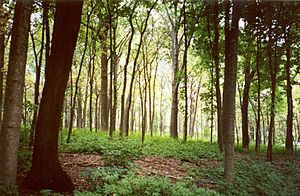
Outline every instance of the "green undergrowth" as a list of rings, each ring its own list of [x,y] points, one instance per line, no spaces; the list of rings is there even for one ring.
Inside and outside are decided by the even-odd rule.
[[[90,168],[86,169],[82,174],[92,185],[98,179],[102,179],[102,184],[93,186],[93,190],[87,191],[82,192],[78,191],[75,192],[75,196],[103,195],[112,195],[131,196],[142,195],[149,196],[147,195],[157,196],[161,195],[166,196],[176,196],[189,195],[193,196],[204,195],[218,195],[220,194],[212,190],[208,190],[204,189],[198,187],[190,181],[181,181],[174,183],[168,179],[160,176],[135,176],[133,168],[102,167],[94,168],[95,169]]]
[[[136,134],[131,136],[124,139],[124,141],[120,141],[117,136],[113,139],[108,139],[107,133],[99,132],[97,133],[93,132],[93,133],[83,130],[74,130],[72,140],[69,144],[66,144],[64,136],[62,140],[60,146],[61,151],[68,152],[79,152],[98,153],[102,155],[113,154],[121,156],[123,155],[131,158],[143,156],[154,156],[174,158],[191,160],[195,160],[203,158],[216,159],[222,159],[222,156],[219,152],[216,144],[211,144],[206,142],[194,141],[188,141],[185,145],[182,141],[169,138],[169,137],[154,136],[152,137],[148,136],[143,145],[141,142],[140,136]]]
[[[119,140],[118,135],[114,135],[114,139],[109,139],[106,132],[93,132],[83,129],[74,129],[70,144],[66,142],[67,131],[63,130],[60,134],[59,139],[59,148],[60,152],[74,153],[90,153],[99,154],[104,162],[105,166],[96,168],[86,168],[82,174],[85,179],[92,187],[88,190],[83,192],[78,190],[73,193],[77,195],[145,195],[247,195],[299,195],[300,191],[300,179],[299,154],[296,156],[288,156],[283,153],[284,151],[282,146],[275,146],[273,151],[275,159],[273,163],[269,163],[265,161],[265,146],[262,145],[260,154],[256,154],[252,144],[247,151],[236,146],[236,152],[234,170],[235,181],[229,185],[224,182],[223,177],[224,166],[223,163],[223,155],[219,152],[217,144],[191,140],[184,144],[181,140],[175,140],[168,137],[155,136],[151,137],[147,135],[145,142],[141,144],[141,136],[137,134],[132,134],[123,141]],[[187,173],[185,177],[175,182],[163,176],[150,174],[143,176],[137,175],[136,169],[133,160],[146,156],[151,156],[180,159],[184,162]],[[31,161],[31,154],[28,147],[22,147],[19,154],[19,168],[25,172],[30,169]]]
[[[289,195],[299,195],[300,191],[299,182],[300,184],[300,171],[299,166],[295,163],[291,162],[287,162],[282,166],[281,166],[263,161],[255,160],[255,161],[247,157],[239,158],[241,157],[236,157],[234,161],[234,174],[235,178],[232,184],[226,184],[223,179],[224,164],[221,164],[217,166],[213,166],[204,168],[199,168],[195,167],[190,170],[190,176],[194,178],[196,182],[204,179],[208,179],[212,181],[217,183],[216,190],[220,193],[226,195],[266,195],[275,196],[280,195],[284,196]]]

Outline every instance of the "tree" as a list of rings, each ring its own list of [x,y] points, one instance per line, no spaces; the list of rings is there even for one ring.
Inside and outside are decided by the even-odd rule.
[[[222,129],[224,130],[225,148],[225,168],[224,173],[225,181],[229,183],[233,181],[233,165],[234,143],[234,132],[235,110],[235,99],[236,89],[237,67],[237,60],[238,38],[238,24],[240,17],[241,9],[243,2],[237,1],[233,1],[232,21],[230,25],[230,1],[226,0],[225,19],[225,74],[224,83],[223,98]]]
[[[3,116],[3,121],[0,132],[0,152],[1,156],[0,163],[0,195],[5,195],[6,188],[16,185],[17,165],[18,152],[20,128],[21,123],[23,94],[25,79],[25,73],[28,44],[28,38],[30,26],[30,18],[32,10],[33,0],[18,0],[15,6],[15,10],[13,22],[12,34],[9,60],[6,86],[5,93],[4,111]]]
[[[53,34],[52,37],[52,45],[50,57],[48,62],[46,62],[46,77],[37,121],[34,148],[32,158],[32,166],[30,171],[26,177],[24,184],[26,187],[39,190],[44,189],[51,189],[59,191],[69,191],[75,189],[69,176],[65,173],[60,165],[58,158],[58,131],[59,131],[61,115],[66,87],[68,80],[69,73],[71,69],[73,55],[79,30],[83,1],[69,1],[57,0]]]
[[[169,21],[171,25],[171,33],[170,33],[172,40],[171,50],[172,64],[173,77],[172,82],[172,99],[170,128],[170,136],[173,138],[178,138],[178,95],[179,83],[178,79],[179,67],[179,57],[180,47],[183,37],[184,36],[178,37],[180,26],[181,26],[182,12],[178,13],[178,9],[179,1],[174,1],[173,6],[174,10],[173,11],[173,15],[171,15],[171,14],[167,7],[166,6],[166,10]]]

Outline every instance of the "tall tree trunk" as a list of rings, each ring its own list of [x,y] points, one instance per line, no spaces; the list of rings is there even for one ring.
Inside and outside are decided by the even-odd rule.
[[[171,107],[170,128],[170,136],[173,138],[177,139],[178,137],[178,89],[179,85],[178,76],[177,77],[179,70],[179,56],[180,42],[178,39],[178,33],[180,26],[181,20],[181,13],[179,17],[177,13],[178,9],[178,1],[174,1],[174,12],[175,16],[174,21],[171,17],[166,7],[167,12],[171,25],[171,35],[172,43],[171,47],[172,67],[173,76],[172,81],[172,96]]]
[[[184,49],[183,60],[184,78],[184,91],[185,105],[184,114],[183,133],[183,140],[184,144],[187,140],[188,132],[188,101],[187,82],[187,57],[188,49],[189,45],[187,35],[187,25],[186,6],[186,0],[184,0],[183,5],[184,24]]]
[[[233,166],[234,144],[234,131],[235,109],[235,99],[236,89],[237,67],[237,60],[238,38],[238,23],[240,16],[241,10],[241,6],[244,2],[237,1],[233,1],[232,25],[229,20],[230,16],[230,1],[226,0],[225,23],[225,76],[224,83],[223,100],[222,129],[224,130],[225,148],[225,168],[224,173],[225,181],[229,183],[233,181]]]
[[[112,138],[113,136],[113,131],[115,130],[116,118],[117,98],[117,61],[118,63],[116,52],[116,31],[117,25],[113,25],[118,22],[117,21],[116,11],[115,9],[117,4],[113,1],[107,1],[108,10],[109,18],[109,25],[110,55],[110,77],[109,104],[109,133],[109,137]],[[112,5],[109,4],[112,3]]]
[[[92,14],[95,7],[93,7],[91,11],[87,13],[87,22],[85,32],[85,38],[84,47],[80,62],[79,67],[78,74],[76,78],[75,85],[75,90],[71,107],[71,114],[69,128],[68,132],[67,143],[71,142],[70,141],[73,127],[73,121],[75,114],[76,98],[78,93],[79,87],[79,81],[81,74],[81,72],[88,44],[89,26],[91,14]],[[81,106],[82,108],[81,101],[81,96],[77,102],[78,111],[77,120],[78,123],[76,124],[80,124],[80,128],[82,128],[82,124],[81,120],[82,116]],[[79,118],[81,119],[78,119]]]
[[[51,53],[49,60],[46,64],[46,76],[45,81],[36,128],[36,132],[32,160],[32,167],[25,180],[24,185],[29,188],[38,190],[45,189],[51,189],[59,191],[69,191],[74,189],[71,179],[61,167],[58,158],[58,135],[60,123],[60,118],[63,104],[64,96],[72,63],[72,59],[76,44],[79,28],[83,1],[68,1],[58,0],[56,3],[56,9],[53,34]]]
[[[104,131],[108,131],[109,115],[108,93],[108,69],[107,50],[108,50],[107,45],[107,39],[108,29],[105,25],[100,31],[100,43],[102,51],[101,52],[101,91],[100,96],[101,96],[100,100],[101,108],[101,130]],[[113,58],[112,56],[111,54],[111,58]]]
[[[272,47],[271,43],[272,43],[271,33],[271,29],[270,27],[269,34],[269,45],[268,52],[269,64],[269,68],[271,79],[271,111],[270,116],[269,133],[268,140],[267,155],[267,159],[270,163],[272,160],[272,150],[273,142],[272,144],[273,134],[275,134],[275,125],[274,127],[275,121],[275,106],[276,92],[276,88],[277,68],[277,43],[276,41],[275,45],[274,54],[275,52],[274,59],[274,63],[273,65],[272,58]]]
[[[43,2],[44,4],[43,18],[42,33],[42,37],[41,44],[39,60],[35,47],[34,36],[31,32],[32,43],[35,57],[36,61],[36,76],[34,90],[34,102],[35,106],[38,106],[39,104],[39,96],[40,92],[39,91],[40,83],[40,79],[42,63],[43,58],[44,42],[44,38],[45,38],[44,34],[46,26],[45,25],[45,20],[48,20],[48,8],[47,3]],[[37,119],[37,115],[38,111],[39,110],[35,109],[33,115],[30,134],[30,146],[33,146],[33,142],[36,123]]]
[[[76,78],[75,85],[75,90],[72,103],[71,110],[71,114],[69,127],[68,132],[67,143],[71,142],[70,141],[71,136],[73,127],[73,121],[75,113],[76,99],[79,89],[79,82],[83,65],[85,56],[87,50],[88,42],[89,29],[90,17],[95,7],[93,7],[91,11],[87,11],[87,19],[86,30],[85,39],[84,48],[79,66],[79,69],[78,74]],[[81,127],[82,129],[82,112],[81,97],[78,97],[77,105],[78,109],[77,121],[80,129]],[[81,96],[80,94],[79,96]]]
[[[90,132],[92,132],[93,126],[93,90],[94,76],[95,64],[94,66],[95,57],[95,51],[93,51],[94,54],[92,54],[93,56],[92,55],[91,71],[90,78],[89,82],[90,80],[89,87],[90,85],[89,91],[90,89],[89,102],[89,126]],[[95,49],[95,46],[93,46],[93,50]],[[96,43],[94,41],[93,45]]]
[[[224,150],[224,145],[222,127],[221,112],[222,114],[222,99],[220,89],[220,66],[219,47],[219,6],[218,1],[215,1],[214,6],[213,25],[214,23],[214,36],[213,55],[214,60],[216,77],[215,86],[216,91],[217,111],[217,125],[218,141],[219,149],[222,153]]]
[[[120,139],[123,140],[125,129],[124,131],[125,115],[125,97],[127,82],[127,68],[129,63],[131,51],[131,46],[135,31],[133,24],[133,15],[135,12],[136,6],[137,8],[138,1],[136,0],[134,4],[133,8],[129,17],[129,21],[131,29],[131,32],[128,44],[126,61],[124,67],[123,86],[121,97],[121,109],[120,128]]]
[[[82,98],[81,87],[78,87],[78,91],[77,102],[77,126],[78,128],[82,128]],[[75,97],[75,94],[74,95]]]
[[[136,72],[136,68],[139,55],[143,41],[143,37],[145,33],[147,28],[148,22],[150,15],[151,12],[155,6],[157,2],[158,1],[154,2],[151,8],[147,11],[147,15],[145,20],[142,26],[140,37],[140,38],[136,55],[134,59],[132,73],[132,75],[129,90],[129,92],[127,100],[128,100],[126,105],[124,117],[124,118],[120,120],[123,120],[122,124],[123,126],[120,136],[121,140],[123,139],[123,132],[127,133],[129,128],[129,115],[130,111],[131,103],[133,88],[134,81]]]
[[[256,133],[256,137],[255,150],[257,153],[260,149],[261,139],[261,125],[260,127],[261,121],[261,87],[260,70],[260,39],[258,34],[257,36],[257,43],[256,63],[257,81],[257,116]],[[257,33],[259,28],[260,27],[257,27]]]
[[[289,34],[289,28],[291,27],[288,27],[287,32],[285,36],[286,46],[286,58],[287,58],[285,67],[286,75],[286,84],[287,102],[288,110],[287,119],[287,123],[286,140],[285,144],[286,150],[288,153],[293,153],[293,108],[292,91],[292,87],[290,73],[291,61],[290,63],[291,55],[291,42]]]
[[[244,87],[242,105],[241,109],[242,115],[242,147],[246,149],[250,148],[249,147],[249,131],[248,133],[249,128],[248,124],[249,120],[248,117],[249,99],[249,93],[250,89],[251,81],[253,77],[255,72],[253,70],[251,73],[250,62],[251,61],[247,61],[245,67],[245,74],[244,72],[245,78]],[[247,58],[249,58],[248,56]]]
[[[12,31],[12,35],[10,49],[8,69],[5,96],[3,120],[0,132],[0,152],[1,156],[0,163],[0,195],[6,195],[5,191],[9,191],[9,187],[16,187],[17,164],[18,156],[19,138],[22,115],[22,109],[23,93],[25,81],[25,74],[27,54],[28,44],[28,37],[30,26],[30,18],[32,10],[33,0],[18,0],[16,3]],[[8,192],[6,194],[14,194]]]

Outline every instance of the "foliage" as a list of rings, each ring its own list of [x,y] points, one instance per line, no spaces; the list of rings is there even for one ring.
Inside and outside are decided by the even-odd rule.
[[[77,192],[74,194],[78,196],[85,195],[127,195],[125,196],[134,195],[165,195],[163,196],[174,195],[219,195],[215,191],[201,189],[190,183],[184,182],[171,183],[168,179],[157,176],[136,176],[130,171],[127,175],[127,170],[116,168],[103,167],[105,168],[98,168],[94,170],[90,170],[82,174],[87,175],[94,179],[100,177],[104,182],[103,186],[97,186],[95,192]]]
[[[191,176],[197,180],[207,177],[213,181],[218,183],[220,193],[227,195],[296,195],[300,191],[296,184],[300,181],[299,168],[293,164],[289,164],[288,166],[281,168],[273,164],[263,161],[258,160],[254,161],[248,157],[236,157],[235,160],[234,170],[235,178],[234,182],[231,184],[226,184],[223,180],[223,175],[224,165],[214,166],[206,168],[197,168],[191,171]]]
[[[168,137],[154,136],[146,140],[144,144],[141,144],[140,137],[139,135],[132,135],[126,139],[122,142],[118,140],[109,140],[105,134],[101,132],[97,133],[91,133],[85,130],[75,130],[72,139],[73,141],[69,144],[62,142],[60,146],[61,150],[69,152],[96,152],[102,155],[107,165],[123,166],[135,157],[144,156],[153,156],[168,157],[182,159],[195,160],[201,158],[210,158],[221,159],[222,155],[220,154],[216,145],[204,142],[198,141],[188,141],[185,145],[180,141],[172,139]]]

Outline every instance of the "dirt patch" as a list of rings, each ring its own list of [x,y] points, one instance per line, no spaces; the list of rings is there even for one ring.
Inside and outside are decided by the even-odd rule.
[[[86,180],[81,175],[82,172],[87,168],[94,168],[104,166],[104,164],[99,155],[95,154],[84,154],[78,153],[74,154],[64,153],[60,153],[59,158],[60,162],[64,170],[68,173],[72,180],[75,186],[81,190],[86,190],[90,188],[90,186]]]
[[[137,175],[158,175],[170,178],[172,181],[176,181],[186,176],[186,170],[182,161],[178,159],[167,158],[159,157],[144,157],[133,162],[137,165],[138,168]]]

